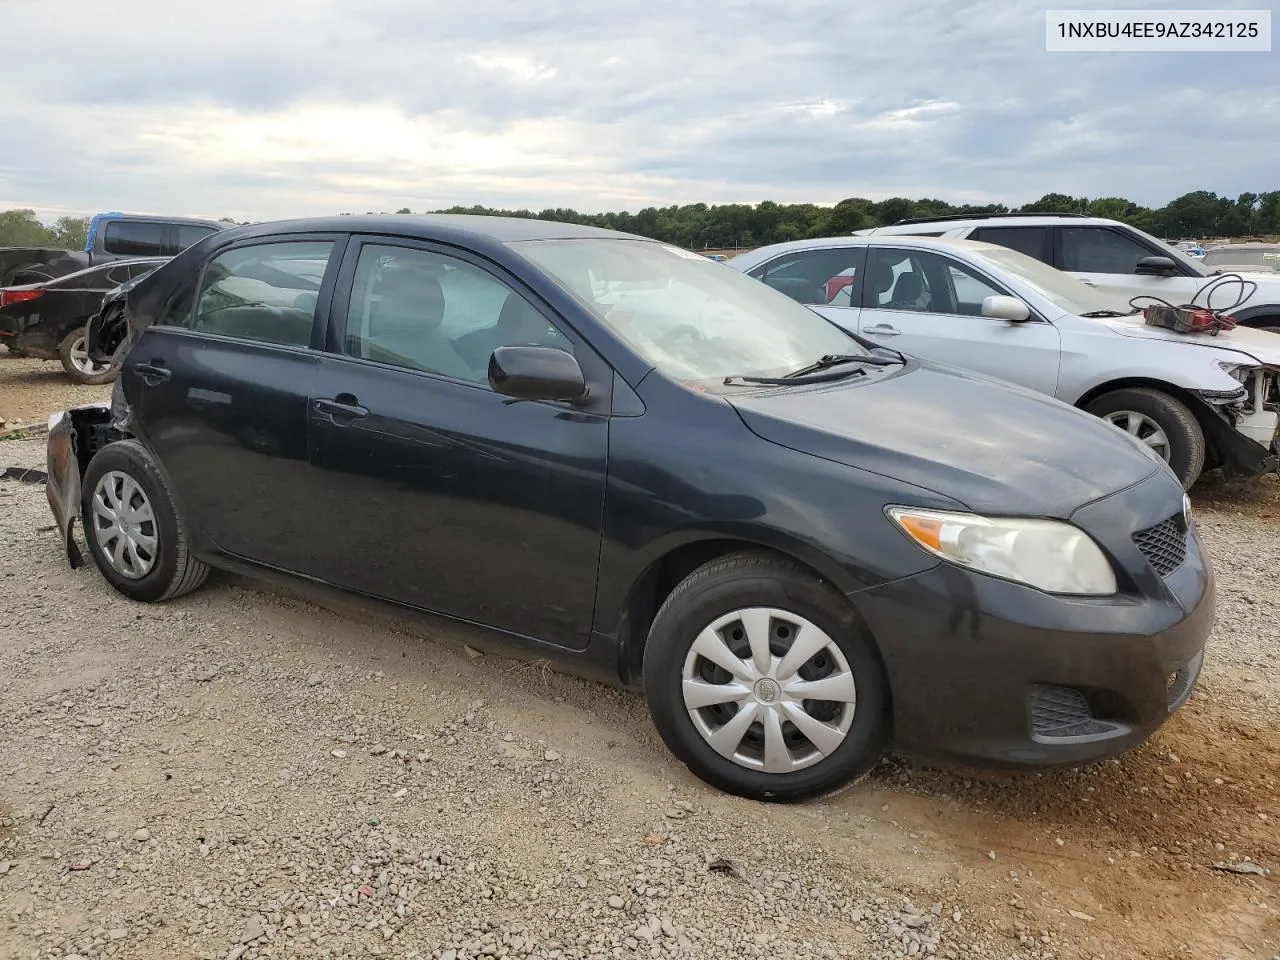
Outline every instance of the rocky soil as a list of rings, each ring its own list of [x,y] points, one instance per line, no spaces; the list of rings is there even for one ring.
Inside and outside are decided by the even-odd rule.
[[[1280,739],[1280,593],[1280,484],[1265,482],[1238,494],[1210,487],[1195,499],[1222,582],[1220,614],[1204,679],[1192,701],[1145,747],[1091,769],[1042,777],[982,776],[886,762],[869,780],[825,802],[778,808],[724,796],[698,783],[660,745],[637,695],[557,675],[542,664],[477,653],[477,637],[443,623],[405,620],[371,605],[217,575],[198,593],[161,607],[131,604],[111,592],[93,569],[69,570],[60,554],[41,486],[0,480],[0,958],[339,958],[619,957],[900,958],[1269,960],[1280,954]],[[0,466],[43,467],[41,441],[0,442]]]

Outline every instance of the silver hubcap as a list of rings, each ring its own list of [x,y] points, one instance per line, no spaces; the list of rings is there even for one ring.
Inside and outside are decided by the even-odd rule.
[[[111,567],[123,576],[133,580],[143,577],[153,568],[157,556],[158,532],[152,506],[139,485],[125,473],[111,470],[98,482],[92,497],[92,530],[97,543]]]
[[[776,608],[747,608],[721,616],[699,633],[684,662],[682,685],[684,704],[698,733],[720,754],[741,766],[768,773],[788,773],[808,767],[831,755],[844,741],[852,724],[856,703],[856,682],[844,654],[824,631],[800,615]]]
[[[1143,414],[1135,411],[1117,411],[1106,415],[1103,419],[1137,438],[1149,446],[1163,459],[1167,462],[1170,456],[1170,443],[1166,434],[1153,419]]]
[[[72,364],[77,370],[86,375],[96,375],[106,372],[109,368],[109,364],[96,362],[91,359],[87,350],[86,338],[82,336],[73,342],[69,352]]]

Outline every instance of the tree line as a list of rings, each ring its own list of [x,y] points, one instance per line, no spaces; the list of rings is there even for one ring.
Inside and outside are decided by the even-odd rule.
[[[769,200],[756,204],[693,204],[646,208],[634,213],[628,211],[590,214],[566,208],[508,210],[481,206],[457,207],[427,212],[477,214],[537,218],[615,229],[694,249],[723,249],[754,246],[799,239],[845,234],[906,219],[966,214],[1035,213],[1081,213],[1124,221],[1138,228],[1167,239],[1280,235],[1280,191],[1241,194],[1234,198],[1205,191],[1186,193],[1160,208],[1147,208],[1120,197],[1086,198],[1054,193],[1017,208],[1002,205],[954,205],[942,200],[895,198],[879,201],[850,197],[830,207],[808,203],[780,204]],[[72,249],[83,247],[88,230],[88,218],[60,217],[52,227],[42,223],[31,209],[0,211],[0,246],[44,246]],[[408,207],[395,212],[408,215]]]
[[[585,214],[565,208],[506,210],[479,206],[451,208],[434,212],[479,214],[539,218],[621,230],[694,249],[720,249],[755,246],[800,239],[839,235],[909,219],[969,214],[1034,213],[1079,213],[1122,221],[1165,239],[1198,238],[1230,238],[1280,235],[1280,191],[1242,194],[1233,199],[1202,190],[1186,194],[1159,208],[1147,208],[1120,197],[1086,198],[1053,193],[1018,208],[1004,205],[955,205],[942,200],[895,198],[879,201],[851,197],[831,206],[774,203],[710,205],[701,203],[618,213]]]
[[[39,220],[34,209],[12,209],[0,212],[0,246],[18,246],[45,247],[59,249],[82,249],[86,242],[90,218],[65,216],[58,219],[53,226],[47,226]]]

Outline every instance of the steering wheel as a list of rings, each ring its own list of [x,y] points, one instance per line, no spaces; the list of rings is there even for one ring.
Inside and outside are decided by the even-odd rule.
[[[654,338],[661,346],[667,346],[685,337],[691,337],[701,341],[706,339],[701,330],[694,325],[685,323],[678,325],[666,331],[659,337]]]

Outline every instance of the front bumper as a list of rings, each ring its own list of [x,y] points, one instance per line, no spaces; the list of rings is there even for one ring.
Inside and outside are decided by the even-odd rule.
[[[1187,699],[1198,676],[1214,613],[1216,583],[1193,527],[1188,533],[1186,558],[1163,578],[1136,547],[1130,534],[1166,520],[1180,510],[1180,490],[1163,470],[1149,481],[1078,511],[1073,520],[1094,535],[1113,560],[1124,583],[1117,597],[1065,599],[948,564],[850,597],[879,645],[891,688],[895,746],[900,753],[971,766],[1046,769],[1074,766],[1116,755],[1143,742]]]

